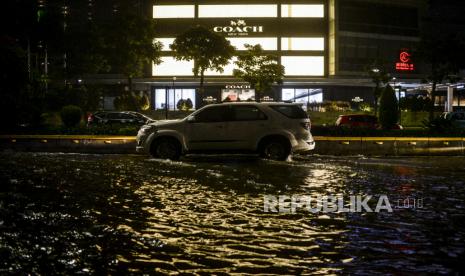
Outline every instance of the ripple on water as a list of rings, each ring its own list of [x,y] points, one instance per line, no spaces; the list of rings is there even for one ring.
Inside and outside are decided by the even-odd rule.
[[[0,162],[0,180],[3,184],[0,196],[0,273],[74,274],[127,273],[180,272],[204,274],[235,273],[292,274],[306,273],[333,274],[423,273],[446,274],[461,271],[460,261],[464,256],[464,208],[463,171],[448,169],[447,162],[456,164],[459,160],[389,159],[322,157],[297,157],[288,162],[274,162],[242,157],[190,157],[180,163],[134,156],[10,153],[3,153]],[[329,194],[345,196],[355,194],[387,194],[395,199],[412,196],[425,198],[425,208],[420,210],[396,209],[394,213],[368,214],[314,214],[300,210],[294,214],[263,213],[263,195],[298,194],[316,196]],[[443,174],[436,170],[431,168],[445,169]]]

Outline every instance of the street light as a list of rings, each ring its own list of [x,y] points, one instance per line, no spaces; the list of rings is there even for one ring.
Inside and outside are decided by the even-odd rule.
[[[175,82],[177,79],[177,77],[173,77],[172,79],[172,83],[173,99],[173,110],[176,110],[176,97],[175,86]]]
[[[396,90],[398,89],[396,87],[396,77],[393,77],[392,79],[394,83],[394,91],[396,91],[397,90],[398,95],[398,110],[399,120],[399,124],[401,124],[401,120],[402,116],[400,105],[401,95],[401,89]]]

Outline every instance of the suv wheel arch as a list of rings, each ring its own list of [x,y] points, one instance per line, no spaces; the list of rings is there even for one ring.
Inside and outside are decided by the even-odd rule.
[[[289,155],[291,154],[292,148],[291,142],[290,142],[288,138],[282,135],[270,135],[262,138],[258,144],[257,149],[257,151],[260,155],[260,157],[265,158],[273,159],[282,161],[286,160]],[[272,145],[273,144],[280,145],[282,148],[280,153],[273,157],[268,154],[270,153],[267,153],[267,147]]]

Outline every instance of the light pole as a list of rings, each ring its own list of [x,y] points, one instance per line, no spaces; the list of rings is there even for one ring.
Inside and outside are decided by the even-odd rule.
[[[175,82],[177,78],[175,77],[172,78],[172,83],[173,99],[173,110],[176,110],[176,95],[175,86]]]
[[[396,85],[396,77],[393,77],[392,79],[394,83],[394,91],[397,91],[398,95],[398,110],[399,120],[399,124],[401,124],[401,117],[402,117],[400,105],[401,96],[401,92],[399,88],[399,90],[397,90]]]

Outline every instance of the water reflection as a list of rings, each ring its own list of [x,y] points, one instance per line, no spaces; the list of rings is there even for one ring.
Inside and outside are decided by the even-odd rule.
[[[452,273],[461,271],[460,261],[464,254],[464,173],[455,167],[464,159],[381,159],[322,157],[298,157],[292,162],[269,162],[247,157],[190,157],[180,162],[160,161],[138,156],[2,153],[0,161],[0,259],[0,273],[82,274],[111,273],[165,273],[182,272],[203,274],[234,273],[294,274],[305,273],[365,274],[382,273]],[[265,194],[306,195],[387,195],[393,200],[408,197],[425,197],[424,209],[395,209],[394,213],[348,213],[314,214],[301,210],[294,214],[263,213],[263,198]]]

